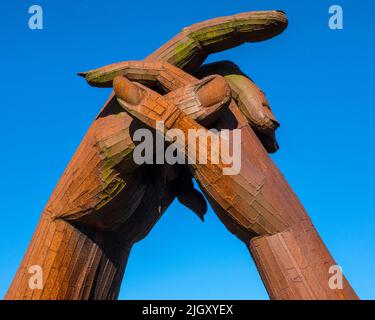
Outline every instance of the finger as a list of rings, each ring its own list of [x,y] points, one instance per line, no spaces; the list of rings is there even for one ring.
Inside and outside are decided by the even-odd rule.
[[[251,42],[265,40],[273,37],[284,31],[288,23],[286,15],[281,11],[260,11],[243,13],[227,17],[218,18],[195,24],[186,28],[179,34],[173,38],[145,59],[146,62],[166,61],[175,66],[188,71],[193,71],[198,68],[210,53],[222,51],[241,44],[244,42]],[[120,70],[118,74],[114,71],[110,78],[95,82],[96,74],[93,72],[89,83],[93,85],[105,87],[110,86],[114,76],[122,74]],[[105,113],[106,110],[118,105],[113,93],[102,109],[100,114]],[[142,80],[136,71],[133,80],[138,80],[148,86],[147,77]],[[124,61],[125,66],[117,64],[112,65],[109,69],[119,69],[128,67]],[[86,77],[91,72],[83,72],[78,75]],[[216,45],[210,49],[210,41]],[[205,41],[201,37],[202,34],[206,36]],[[177,88],[175,87],[170,87],[169,91]],[[151,76],[151,83],[155,76]],[[210,32],[211,28],[215,32]],[[98,77],[102,76],[99,72]],[[216,30],[225,30],[221,32]],[[91,71],[99,71],[98,69]]]
[[[165,99],[159,94],[137,83],[130,81],[124,77],[118,76],[113,81],[113,88],[117,98],[118,103],[133,117],[150,127],[156,129],[157,127],[157,122],[163,122],[168,129],[170,123],[176,121],[181,113],[181,111],[171,102]]]
[[[136,81],[150,87],[160,87],[166,91],[171,91],[197,80],[187,73],[172,65],[165,62],[126,61],[112,64],[85,72],[78,73],[80,76],[85,77],[89,84],[96,87],[112,87],[113,79],[117,76],[123,76],[132,81]]]
[[[214,75],[213,76],[209,76],[193,84],[185,86],[179,89],[175,90],[164,96],[165,98],[169,100],[178,108],[190,117],[199,123],[204,126],[209,126],[218,118],[228,105],[231,99],[231,94],[229,86],[223,77]]]
[[[225,78],[231,90],[233,99],[236,101],[241,111],[246,117],[249,123],[268,152],[272,153],[278,151],[278,144],[275,137],[275,131],[280,126],[271,109],[268,101],[263,91],[247,76],[241,71],[237,65],[229,61],[220,61],[222,62],[213,63],[205,65],[198,69],[194,75],[199,78],[207,76],[211,74],[219,74]]]
[[[187,71],[191,71],[200,66],[209,54],[226,50],[240,45],[246,42],[253,42],[262,41],[273,37],[283,32],[287,26],[288,22],[285,13],[281,11],[258,11],[254,12],[247,12],[225,17],[208,20],[185,28],[177,35],[168,42],[145,59],[147,61],[152,61],[161,60],[166,61],[178,67]]]
[[[179,166],[178,175],[174,180],[168,181],[168,185],[169,189],[173,191],[180,203],[187,207],[192,211],[204,222],[204,216],[207,212],[207,203],[203,195],[197,190],[194,187],[191,174],[185,166]]]
[[[229,88],[223,78],[218,76],[206,78],[194,84],[183,87],[163,97],[155,92],[139,84],[134,83],[123,77],[119,76],[113,80],[113,87],[119,103],[127,112],[149,126],[155,128],[157,121],[165,121],[167,127],[169,122],[176,120],[175,118],[183,111],[193,118],[206,123],[215,119],[220,112],[227,106],[231,98]]]

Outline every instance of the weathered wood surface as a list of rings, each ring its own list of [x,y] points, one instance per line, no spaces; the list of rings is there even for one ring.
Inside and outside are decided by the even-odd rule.
[[[198,70],[201,64],[209,54],[231,48],[245,42],[266,40],[282,32],[288,24],[285,15],[278,11],[239,14],[234,16],[214,19],[188,27],[145,60],[143,64],[139,62],[114,64],[112,73],[107,69],[85,75],[91,84],[99,86],[112,86],[111,79],[120,74],[160,90],[177,90],[196,83],[196,79],[161,62],[166,61],[182,69],[201,75],[216,73],[224,75],[235,99],[216,124],[220,128],[241,128],[243,135],[242,153],[244,160],[239,183],[235,178],[226,182],[243,196],[241,182],[253,184],[254,174],[261,177],[260,188],[253,196],[254,202],[245,204],[252,210],[248,211],[235,203],[231,213],[226,206],[225,188],[210,183],[211,168],[197,168],[192,171],[219,216],[229,229],[242,239],[249,247],[271,298],[280,299],[305,298],[357,298],[347,281],[343,291],[330,290],[325,286],[328,275],[327,269],[334,261],[321,241],[302,206],[264,149],[274,152],[277,148],[274,132],[278,125],[257,87],[242,74],[224,71],[227,67],[214,65]],[[204,202],[193,188],[189,177],[177,168],[165,166],[148,166],[139,171],[131,160],[131,153],[134,145],[130,137],[137,124],[118,104],[115,97],[111,96],[91,126],[55,189],[46,207],[21,265],[5,298],[10,299],[116,299],[132,244],[144,237],[176,196],[200,216],[204,215],[205,207]],[[28,269],[33,265],[40,265],[44,269],[44,290],[31,290],[28,285],[29,276]],[[196,119],[203,123],[219,107],[214,105],[208,112],[200,112]],[[266,203],[274,208],[269,212],[254,210],[258,203]],[[170,105],[177,105],[180,94],[174,91],[169,94]],[[164,183],[166,177],[173,186],[183,185],[188,186],[183,190],[175,190]],[[194,121],[185,117],[188,125],[197,125]],[[254,107],[259,101],[265,109]]]
[[[20,266],[4,299],[112,299],[117,298],[126,263],[132,244],[142,238],[147,233],[176,196],[185,204],[202,214],[205,209],[192,185],[188,185],[190,179],[182,176],[183,183],[173,183],[174,186],[185,185],[184,191],[167,188],[161,182],[169,168],[154,166],[135,174],[126,174],[129,168],[125,165],[125,175],[122,171],[121,159],[128,160],[129,146],[125,141],[134,125],[131,117],[120,109],[112,94],[86,135],[51,196]],[[222,43],[238,44],[248,41],[262,40],[280,33],[285,27],[285,15],[274,12],[239,14],[241,15],[216,19],[187,28],[146,60],[150,62],[165,60],[180,67],[196,69],[209,53],[226,49],[219,46],[214,50],[208,50],[210,36]],[[44,290],[30,290],[28,281],[32,275],[27,272],[32,265],[40,265],[43,270]],[[229,37],[219,36],[220,32],[211,34],[207,28],[220,28],[221,24],[227,26],[235,19],[240,26],[235,28],[227,27]],[[103,223],[108,226],[109,221],[125,220],[124,216],[128,218],[122,227],[103,230],[97,226]],[[107,159],[106,150],[114,149],[116,160]],[[239,35],[243,38],[240,42],[231,40]],[[102,180],[113,179],[112,186]],[[200,29],[202,38],[194,38]],[[99,196],[95,196],[95,185],[97,189]],[[96,204],[105,203],[105,207]],[[99,144],[105,145],[103,150]],[[104,160],[100,156],[104,152]]]
[[[337,265],[319,236],[302,205],[266,152],[234,101],[233,100],[228,111],[220,118],[216,127],[230,129],[240,129],[242,133],[242,165],[239,175],[223,175],[224,163],[215,164],[210,158],[215,134],[211,134],[206,130],[208,136],[207,151],[208,159],[207,164],[193,163],[189,164],[192,173],[223,223],[249,247],[271,298],[276,299],[354,299],[358,298],[345,277],[342,289],[329,288],[329,267]],[[187,142],[189,129],[204,130],[204,128],[167,100],[157,94],[138,86],[139,99],[129,99],[120,88],[133,85],[124,78],[117,77],[114,82],[115,91],[122,106],[133,116],[150,126],[155,128],[156,121],[164,121],[166,129],[181,129]],[[187,158],[199,159],[199,147],[192,151],[186,143],[182,147]]]
[[[131,155],[134,146],[130,134],[132,123],[126,113],[122,113],[98,117],[87,133],[64,173],[46,207],[30,245],[12,285],[7,294],[6,299],[113,299],[117,297],[122,277],[131,246],[145,236],[175,196],[202,217],[206,209],[199,194],[184,180],[183,193],[178,193],[178,181],[175,190],[169,191],[164,181],[172,174],[161,166],[152,166],[136,170]],[[202,122],[213,121],[211,114],[216,113],[221,107],[229,102],[230,94],[229,88],[223,78],[212,76],[191,84],[189,80],[183,80],[187,85],[166,96],[174,106],[190,112],[191,117]],[[42,266],[44,285],[43,290],[30,290],[28,269],[34,265]],[[211,92],[216,90],[219,96],[216,101],[211,99]],[[175,81],[174,86],[179,87],[181,82]],[[179,74],[186,74],[176,68]]]

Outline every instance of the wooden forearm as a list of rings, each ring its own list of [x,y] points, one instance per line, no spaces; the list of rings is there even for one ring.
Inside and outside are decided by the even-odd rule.
[[[271,299],[276,299],[291,300],[296,299],[313,300],[317,299],[322,300],[334,300],[343,299],[348,300],[358,299],[358,297],[344,276],[342,279],[342,289],[329,288],[330,278],[334,275],[330,273],[330,267],[336,264],[311,222],[307,220],[274,235],[257,237],[253,238],[248,245],[264,284]]]
[[[126,263],[131,246],[120,242],[116,233],[101,231],[93,228],[73,225],[60,219],[54,219],[47,213],[43,213],[27,252],[4,299],[20,300],[39,299],[117,299]],[[30,287],[29,282],[32,276],[28,269],[33,266],[40,266],[42,271],[42,289]]]
[[[347,280],[343,278],[343,290],[332,290],[328,285],[333,276],[329,271],[330,267],[336,264],[315,229],[299,201],[277,168],[259,146],[251,131],[243,127],[243,149],[242,156],[251,160],[250,165],[257,168],[262,172],[264,183],[262,190],[269,201],[275,200],[271,204],[281,212],[290,212],[292,216],[282,215],[288,224],[288,228],[284,231],[270,235],[256,236],[248,244],[271,299],[356,299],[357,297]],[[210,74],[219,74],[225,77],[232,91],[232,96],[236,101],[242,114],[232,104],[232,108],[237,124],[231,115],[222,116],[220,126],[226,128],[242,127],[246,119],[268,152],[274,152],[277,148],[277,143],[274,136],[274,129],[279,125],[270,111],[268,102],[263,92],[234,64],[228,61],[224,61],[202,66],[196,74],[200,77]],[[252,155],[257,154],[257,159]],[[242,165],[246,165],[243,161]]]
[[[46,299],[50,300],[59,299],[77,300],[96,299],[117,299],[128,257],[133,243],[142,239],[164,211],[168,202],[159,208],[160,195],[155,192],[156,181],[152,184],[147,185],[142,203],[124,226],[114,230],[104,230],[96,227],[64,220],[60,218],[53,217],[48,210],[43,213],[32,240],[14,279],[4,299]],[[42,289],[36,288],[32,289],[29,285],[29,281],[32,275],[28,270],[33,266],[40,266],[43,273]],[[150,179],[157,179],[157,174],[151,175]],[[120,214],[119,210],[115,210],[114,214]]]
[[[303,206],[277,167],[269,156],[252,130],[246,123],[246,119],[233,103],[230,112],[220,118],[219,127],[223,128],[234,127],[241,128],[242,134],[242,159],[248,159],[249,163],[265,177],[259,194],[273,207],[287,225],[284,230],[270,234],[259,235],[252,238],[247,244],[250,249],[271,299],[358,299],[358,296],[344,277],[343,289],[332,289],[328,286],[329,272],[330,267],[337,264],[319,236]]]
[[[242,127],[243,141],[242,148],[242,169],[238,176],[220,176],[220,168],[209,165],[191,164],[192,172],[218,215],[230,230],[242,239],[249,248],[271,299],[359,299],[356,294],[344,276],[342,289],[329,287],[329,280],[332,275],[329,271],[330,267],[337,264],[322,241],[302,205],[280,172],[269,157],[249,125]],[[230,107],[238,120],[244,121],[235,104]],[[184,118],[177,126],[181,128],[192,120]],[[229,121],[229,114],[221,118],[224,124],[225,120]],[[227,199],[234,199],[232,203]]]
[[[126,233],[119,233],[114,229],[135,211],[146,191],[146,187],[142,181],[142,174],[133,174],[131,179],[116,170],[116,164],[123,158],[123,154],[127,149],[128,143],[121,137],[128,135],[126,119],[130,119],[127,113],[97,119],[89,130],[66,169],[49,200],[30,244],[5,299],[113,299],[117,297],[124,269],[133,239],[129,239]],[[30,274],[29,268],[36,265],[41,267],[43,278],[42,289],[32,289],[29,285]],[[117,140],[110,137],[117,137]]]
[[[344,276],[342,288],[329,286],[330,270],[336,263],[320,238],[304,208],[280,172],[267,154],[259,140],[234,102],[230,105],[230,109],[218,120],[218,126],[222,129],[239,129],[244,143],[242,143],[241,169],[239,175],[223,175],[224,165],[212,163],[211,153],[212,147],[209,139],[205,150],[199,149],[199,135],[195,142],[196,148],[192,148],[189,140],[189,131],[206,130],[190,118],[166,102],[159,119],[165,123],[167,138],[171,129],[179,129],[183,134],[184,140],[189,142],[179,146],[179,150],[184,150],[186,159],[196,159],[188,165],[211,204],[224,224],[248,246],[271,298],[276,299],[359,299]],[[151,100],[144,102],[142,107],[129,107],[137,110],[137,114],[143,113],[152,116],[147,110],[152,110],[154,106]],[[199,163],[199,155],[203,152],[207,154],[207,164]],[[153,114],[151,124],[159,115]]]

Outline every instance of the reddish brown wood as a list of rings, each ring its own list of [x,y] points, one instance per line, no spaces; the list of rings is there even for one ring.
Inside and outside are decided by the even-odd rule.
[[[166,174],[164,167],[155,167],[137,170],[131,156],[134,145],[130,136],[133,123],[128,121],[130,117],[124,112],[102,116],[105,109],[90,128],[55,189],[44,211],[40,222],[17,274],[5,298],[10,299],[113,299],[117,297],[128,254],[132,245],[144,237],[167,207],[175,194],[199,215],[203,215],[201,202],[192,186],[184,185],[184,195],[169,191],[164,183]],[[213,121],[211,114],[216,113],[229,101],[229,88],[223,78],[212,76],[190,84],[192,78],[178,68],[167,66],[176,72],[167,74],[171,81],[170,88],[179,88],[183,83],[187,85],[166,96],[173,105],[189,112],[191,117],[201,122]],[[29,268],[34,265],[42,266],[44,285],[43,290],[32,290],[29,286]],[[210,93],[218,89],[218,98],[212,100]],[[195,108],[185,109],[193,103]]]
[[[320,238],[302,205],[266,152],[234,101],[232,101],[230,108],[219,120],[215,127],[222,129],[240,129],[242,133],[242,165],[239,175],[223,175],[224,163],[215,164],[210,160],[212,140],[208,140],[207,148],[208,164],[192,163],[189,167],[214,209],[227,228],[240,238],[250,249],[271,298],[276,299],[357,299],[357,296],[345,277],[342,289],[329,288],[329,268],[336,263]],[[124,78],[117,77],[114,82],[115,91],[119,102],[128,112],[151,127],[155,127],[156,121],[163,121],[166,129],[180,129],[188,140],[188,130],[207,130],[162,97],[144,88],[138,86],[137,99],[129,99],[121,88],[135,86]],[[186,157],[198,159],[200,150],[191,151],[188,145],[183,145]]]
[[[230,48],[245,42],[265,40],[282,32],[288,24],[285,15],[280,11],[247,13],[214,19],[188,27],[143,62],[129,62],[116,64],[82,74],[93,85],[110,87],[115,76],[122,75],[158,90],[173,91],[163,97],[152,91],[146,89],[150,94],[150,111],[165,109],[169,126],[186,130],[190,128],[202,128],[195,120],[206,125],[219,118],[216,128],[242,129],[242,170],[239,176],[222,176],[220,166],[190,165],[190,169],[217,213],[228,228],[248,245],[272,299],[353,299],[358,298],[345,279],[344,290],[332,290],[328,288],[328,267],[335,263],[319,237],[301,204],[263,148],[273,153],[277,148],[274,132],[278,125],[263,94],[246,76],[231,68],[228,74],[228,64],[211,66],[197,70],[208,54]],[[162,166],[149,166],[138,170],[131,157],[134,146],[130,134],[138,125],[121,107],[112,95],[90,128],[48,202],[26,254],[5,299],[113,299],[117,297],[128,255],[133,244],[143,238],[176,196],[202,217],[205,210],[204,202],[190,184],[190,178],[174,167]],[[186,70],[203,74],[219,73],[225,76],[235,100],[231,102],[230,109],[220,114],[227,102],[229,90],[221,77],[202,79],[203,89],[198,90],[199,80],[162,61],[166,61]],[[28,285],[29,269],[33,264],[43,267],[44,285],[43,290],[31,290]],[[118,95],[132,104],[138,101],[140,92],[132,86],[122,87],[120,79],[116,89]],[[152,126],[149,116],[139,111],[134,116]],[[185,96],[194,107],[187,117],[182,110],[187,111]],[[181,181],[186,188],[178,190],[171,189],[169,185],[178,186]],[[134,107],[121,103],[128,112],[134,111]],[[153,97],[160,98],[156,108]]]
[[[117,297],[129,251],[132,244],[145,236],[176,195],[185,203],[200,212],[204,209],[192,186],[182,192],[169,190],[161,183],[169,170],[164,167],[154,167],[137,174],[132,173],[133,166],[123,165],[128,159],[128,149],[124,144],[134,123],[130,117],[120,109],[112,94],[97,118],[93,123],[51,197],[44,212],[23,260],[4,299],[112,299]],[[187,28],[146,60],[149,61],[166,60],[180,67],[196,69],[208,54],[249,41],[263,40],[279,33],[285,28],[287,18],[280,12],[257,12],[216,19]],[[28,283],[30,266],[36,264],[42,266],[44,273],[44,290],[30,290]],[[220,28],[226,24],[229,36],[225,37],[212,33],[207,33],[211,27]],[[114,180],[115,186],[105,183],[98,177],[109,166],[106,176]],[[110,201],[106,202],[107,195],[120,190],[115,187],[122,186],[120,193]],[[125,220],[124,216],[128,218],[121,228],[114,228],[113,222]],[[103,160],[103,150],[108,150],[107,144],[111,150],[108,160],[105,151]],[[210,43],[210,36],[218,44],[214,49]],[[238,26],[234,30],[226,23],[229,21]],[[97,198],[93,197],[96,191],[103,196]],[[182,177],[183,182],[190,180]]]

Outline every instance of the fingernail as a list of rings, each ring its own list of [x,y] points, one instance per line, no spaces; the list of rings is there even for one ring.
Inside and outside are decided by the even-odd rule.
[[[216,76],[206,84],[201,87],[197,92],[197,96],[201,103],[203,107],[208,107],[214,105],[223,101],[223,100],[228,98],[228,94],[229,90],[228,85],[224,78],[219,76]]]
[[[115,93],[117,97],[130,104],[135,105],[139,104],[141,102],[143,95],[141,88],[140,88],[130,81],[124,77],[122,76],[118,76],[114,78],[113,83],[113,88]]]

